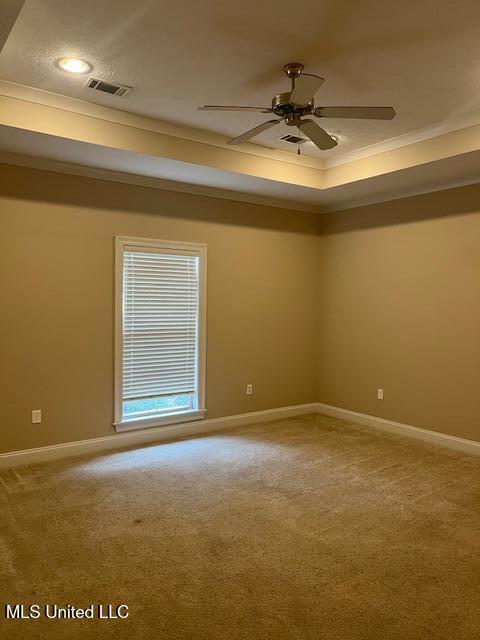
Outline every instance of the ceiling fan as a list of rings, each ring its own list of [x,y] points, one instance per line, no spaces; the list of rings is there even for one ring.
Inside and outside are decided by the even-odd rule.
[[[208,105],[197,107],[203,111],[248,111],[266,113],[274,113],[279,119],[269,120],[228,141],[232,145],[243,143],[283,121],[286,125],[298,127],[320,150],[332,149],[338,142],[313,120],[309,118],[301,119],[305,116],[312,115],[318,118],[343,118],[389,120],[393,119],[396,114],[392,107],[314,107],[314,96],[325,81],[322,77],[311,74],[303,73],[304,66],[299,63],[290,63],[284,66],[285,73],[291,80],[291,91],[274,95],[271,108],[263,107],[216,105]]]

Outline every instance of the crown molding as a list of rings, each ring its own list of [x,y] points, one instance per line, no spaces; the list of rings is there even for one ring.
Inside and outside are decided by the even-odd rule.
[[[324,166],[327,169],[348,164],[355,161],[369,158],[385,152],[391,151],[453,132],[474,126],[480,125],[480,114],[476,115],[454,121],[449,121],[441,122],[400,135],[393,138],[342,154],[331,159],[325,159]]]
[[[4,153],[24,155],[23,159],[7,156],[7,162],[67,173],[79,173],[97,178],[257,204],[317,213],[344,208],[347,203],[356,206],[365,198],[365,182],[373,178],[383,179],[382,192],[393,193],[397,184],[405,191],[405,171],[423,166],[428,174],[435,162],[457,158],[457,171],[436,181],[434,189],[469,176],[461,174],[462,163],[470,166],[470,179],[473,174],[471,156],[480,152],[480,123],[447,132],[451,124],[442,123],[435,128],[436,136],[428,137],[434,129],[425,129],[395,139],[397,147],[390,141],[370,147],[370,155],[324,169],[294,162],[296,156],[283,152],[267,155],[257,155],[258,145],[242,145],[249,150],[218,144],[218,135],[195,129],[198,140],[188,138],[189,128],[30,88],[0,81],[0,126],[6,129],[3,147]],[[24,142],[29,134],[42,136],[64,146],[70,144],[69,155],[50,154],[50,146],[32,139],[29,146]],[[150,164],[147,170],[134,159],[139,157]],[[376,183],[372,181],[372,191],[367,201],[372,202]],[[103,163],[96,161],[103,152]],[[466,120],[456,126],[472,123]]]
[[[73,98],[45,90],[0,79],[0,94],[38,104],[54,107],[61,110],[89,116],[97,119],[173,136],[178,138],[225,148],[227,137],[205,130],[101,105],[77,98]],[[329,169],[364,159],[446,134],[480,124],[480,114],[475,114],[467,117],[441,122],[411,131],[389,139],[329,158],[314,158],[310,156],[298,155],[285,151],[253,143],[247,143],[229,148],[231,150],[296,165],[320,169]]]
[[[107,122],[129,126],[139,129],[167,135],[181,139],[210,145],[225,149],[227,142],[229,138],[210,131],[166,121],[119,109],[102,105],[13,82],[0,80],[0,94],[9,97],[40,105],[52,107],[67,112],[86,116]],[[263,158],[280,161],[285,163],[317,169],[322,169],[326,166],[323,160],[307,156],[303,156],[253,143],[245,143],[240,145],[228,146],[229,151],[240,153],[246,153]]]
[[[187,183],[105,169],[97,168],[79,164],[74,164],[36,157],[10,153],[0,151],[0,164],[5,164],[101,180],[157,189],[238,202],[317,214],[321,212],[320,207],[299,202],[273,198],[237,191]]]

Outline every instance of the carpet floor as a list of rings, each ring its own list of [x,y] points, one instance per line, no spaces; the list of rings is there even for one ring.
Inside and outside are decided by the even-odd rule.
[[[324,640],[473,640],[480,637],[480,459],[321,416],[305,416],[164,444],[5,471],[0,474],[0,604],[13,603],[86,607],[92,604],[127,604],[130,613],[127,619],[40,619],[8,620],[0,611],[0,637],[7,639],[101,639]]]

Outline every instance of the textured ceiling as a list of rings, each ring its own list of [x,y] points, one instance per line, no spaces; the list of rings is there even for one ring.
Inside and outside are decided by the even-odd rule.
[[[478,24],[480,20],[479,0],[422,0],[384,1],[304,0],[297,13],[291,0],[226,2],[218,0],[187,0],[171,3],[154,0],[85,0],[79,1],[28,0],[0,55],[0,78],[134,112],[233,136],[264,120],[262,114],[217,114],[197,112],[196,106],[205,103],[269,105],[272,95],[289,88],[281,66],[294,59],[304,63],[308,71],[323,75],[327,81],[316,98],[319,105],[394,105],[399,116],[391,122],[324,120],[326,129],[340,138],[337,149],[323,153],[311,148],[303,152],[328,158],[442,122],[453,122],[480,114],[480,50],[478,46]],[[68,54],[83,57],[94,65],[93,75],[132,86],[135,90],[125,98],[115,98],[84,89],[85,77],[69,76],[54,67],[55,60]],[[275,130],[254,141],[286,150],[285,144],[275,140],[284,132]]]

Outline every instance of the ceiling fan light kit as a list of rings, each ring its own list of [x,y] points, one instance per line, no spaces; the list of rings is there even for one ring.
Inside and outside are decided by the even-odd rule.
[[[290,63],[284,66],[284,72],[291,81],[291,91],[274,95],[271,108],[259,107],[224,105],[205,105],[197,109],[208,111],[250,111],[264,113],[272,113],[280,119],[269,120],[228,141],[230,145],[240,144],[247,141],[281,122],[289,126],[295,126],[321,150],[331,149],[337,145],[337,139],[329,134],[313,120],[304,116],[312,115],[317,118],[345,118],[391,120],[397,115],[392,107],[345,107],[341,106],[329,107],[315,107],[314,102],[315,95],[326,80],[314,74],[304,73],[304,66],[300,63]]]

